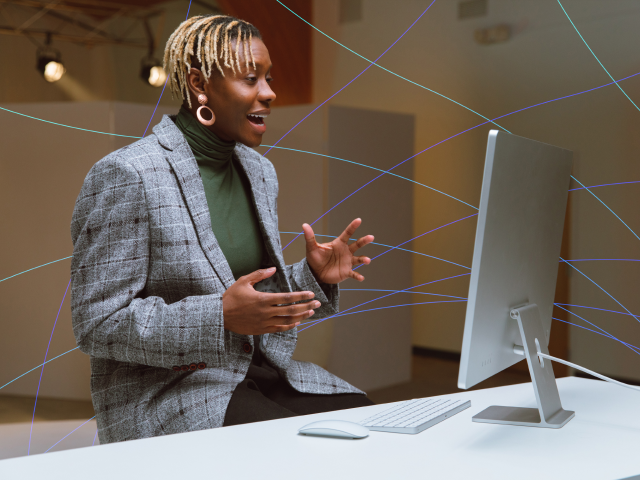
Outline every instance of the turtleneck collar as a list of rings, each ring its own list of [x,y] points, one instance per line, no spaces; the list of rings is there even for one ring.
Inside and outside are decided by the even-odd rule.
[[[228,142],[221,139],[198,121],[183,105],[176,118],[175,123],[178,128],[184,135],[198,163],[214,163],[220,166],[227,163],[231,160],[233,151],[236,144],[235,141]]]

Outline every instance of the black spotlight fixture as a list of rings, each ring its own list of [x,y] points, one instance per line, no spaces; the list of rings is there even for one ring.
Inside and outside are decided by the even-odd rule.
[[[61,55],[59,51],[51,46],[51,34],[49,31],[46,36],[45,45],[46,46],[37,48],[37,59],[36,68],[43,76],[47,81],[52,83],[58,81],[66,71],[61,60]]]
[[[162,87],[166,80],[167,76],[159,61],[153,57],[149,56],[142,59],[141,64],[141,70],[140,75],[143,81],[154,87]]]
[[[148,54],[141,62],[141,70],[140,74],[143,81],[154,87],[160,87],[164,85],[167,78],[167,75],[162,66],[161,62],[156,59],[153,55],[155,50],[155,41],[147,18],[144,22],[145,29],[148,41]]]

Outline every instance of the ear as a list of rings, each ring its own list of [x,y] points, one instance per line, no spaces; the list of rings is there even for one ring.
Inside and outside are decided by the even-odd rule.
[[[199,95],[205,93],[204,88],[204,77],[202,73],[199,69],[192,67],[187,75],[187,85],[190,92],[192,96],[192,100],[197,99]]]

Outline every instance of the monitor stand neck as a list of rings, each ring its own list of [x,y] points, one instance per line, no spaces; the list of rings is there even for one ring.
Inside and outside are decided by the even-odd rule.
[[[533,303],[513,309],[510,317],[517,320],[523,344],[522,348],[527,361],[537,402],[538,408],[529,408],[498,406],[492,406],[479,413],[471,419],[475,422],[550,428],[561,428],[575,416],[575,412],[563,410],[551,362],[537,356],[538,352],[548,354],[547,342],[537,305]]]

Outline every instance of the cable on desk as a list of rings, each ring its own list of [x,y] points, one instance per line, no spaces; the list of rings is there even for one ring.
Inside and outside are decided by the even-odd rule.
[[[598,378],[605,381],[621,386],[638,391],[640,391],[640,387],[627,384],[607,377],[585,368],[577,365],[573,363],[539,352],[538,351],[538,356],[544,358],[566,365],[589,374]]]

